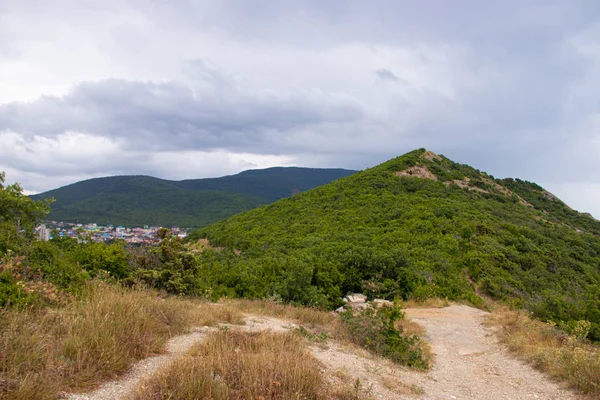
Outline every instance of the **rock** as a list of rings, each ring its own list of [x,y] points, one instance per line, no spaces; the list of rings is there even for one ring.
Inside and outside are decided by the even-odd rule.
[[[368,297],[362,294],[351,294],[346,297],[345,300],[350,303],[365,303]]]
[[[341,313],[345,311],[345,307],[342,306],[338,308],[334,311],[337,313]]]
[[[378,309],[384,307],[391,307],[393,306],[393,302],[383,299],[375,299],[371,302],[373,307]]]
[[[351,306],[352,310],[360,310],[358,311],[366,310],[369,306],[368,304],[364,303],[350,303],[350,308]]]

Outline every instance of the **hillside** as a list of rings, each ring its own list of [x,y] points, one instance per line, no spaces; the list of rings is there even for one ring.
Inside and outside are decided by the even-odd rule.
[[[415,260],[414,254],[372,249],[371,255],[358,247],[366,239],[347,227],[360,219],[365,223],[355,232],[375,233],[374,208],[382,207],[363,180],[346,179],[335,186],[364,207],[353,211],[363,216],[335,223],[357,203],[341,201],[335,211],[320,212],[318,189],[275,204],[296,203],[295,215],[306,221],[317,214],[308,235],[319,231],[319,225],[338,224],[337,230],[305,242],[307,249],[278,247],[265,243],[235,251],[212,246],[206,240],[186,244],[168,229],[160,229],[158,246],[130,247],[120,240],[110,244],[58,236],[49,241],[36,240],[35,228],[49,211],[49,205],[27,198],[18,184],[4,185],[4,173],[0,173],[0,320],[0,399],[39,399],[256,398],[367,399],[428,398],[583,398],[564,390],[564,384],[596,398],[600,391],[600,350],[585,339],[588,334],[595,340],[595,325],[574,318],[583,316],[594,323],[594,268],[587,268],[585,277],[577,281],[559,261],[546,267],[565,278],[558,283],[569,301],[561,303],[544,292],[538,299],[552,311],[565,311],[552,317],[562,329],[551,323],[530,320],[530,314],[494,304],[492,314],[437,298],[427,302],[364,302],[363,296],[349,296],[347,310],[338,314],[322,310],[285,305],[281,300],[326,307],[338,304],[349,275],[369,294],[421,298],[448,293],[448,297],[468,299],[477,305],[481,300],[468,284],[493,276],[495,265],[489,263],[477,278],[468,278],[458,255],[473,253],[485,235],[492,237],[491,231],[468,235],[471,246],[461,244],[457,250],[439,241],[448,263],[429,265],[432,259]],[[567,243],[578,261],[598,255],[596,237],[578,232],[589,244],[587,251],[574,239]],[[434,196],[434,191],[409,187],[410,208]],[[504,343],[518,356],[563,382],[558,385],[507,354]],[[434,178],[431,166],[410,166],[411,174]],[[416,181],[407,170],[392,169],[393,180]],[[417,243],[428,230],[420,226],[404,241]],[[568,281],[589,283],[573,297]],[[387,231],[382,230],[378,242],[369,236],[363,245],[381,245]],[[225,295],[268,298],[262,301],[221,298]],[[561,256],[565,249],[553,243],[551,257]],[[376,178],[374,186],[386,202],[390,200]],[[505,244],[495,243],[496,253],[488,253],[497,261]],[[420,161],[421,152],[403,158],[409,163]],[[393,236],[384,243],[406,250]],[[533,277],[522,286],[536,294]],[[270,220],[276,234],[283,236],[285,229]],[[566,223],[543,222],[562,231]],[[218,307],[204,300],[221,297]],[[588,312],[576,316],[574,306]],[[427,246],[437,239],[428,235]],[[328,242],[337,248],[328,253]],[[394,196],[401,196],[401,190],[392,190]],[[374,278],[365,282],[360,274]],[[417,308],[399,308],[413,303]],[[455,223],[461,225],[459,211]],[[522,251],[515,239],[512,245]]]
[[[52,211],[48,218],[68,222],[96,222],[102,224],[108,224],[133,226],[138,225],[154,225],[190,227],[201,227],[243,211],[257,207],[351,174],[356,171],[340,169],[286,168],[279,167],[260,170],[248,170],[235,175],[217,178],[175,181],[164,180],[147,176],[121,176],[97,178],[79,182],[30,197],[36,200],[55,198],[56,202],[52,204]]]
[[[524,307],[543,320],[553,320],[569,331],[587,324],[576,321],[591,321],[590,338],[600,341],[600,222],[573,210],[534,183],[511,179],[499,180],[473,168],[420,149],[377,166],[287,199],[235,216],[200,230],[196,237],[207,238],[213,245],[241,251],[240,257],[226,251],[205,256],[204,284],[216,293],[255,297],[276,296],[288,301],[332,307],[338,305],[340,296],[349,292],[363,292],[373,297],[422,299],[432,297],[467,300],[481,305],[483,295]]]

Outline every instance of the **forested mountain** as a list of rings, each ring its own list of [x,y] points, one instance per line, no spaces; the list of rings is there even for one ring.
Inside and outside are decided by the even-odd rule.
[[[577,322],[585,320],[591,322],[590,338],[600,341],[600,222],[587,215],[576,212],[536,184],[516,179],[496,179],[467,165],[458,164],[442,156],[420,149],[340,180],[221,221],[197,232],[195,238],[207,238],[212,245],[230,250],[206,253],[202,262],[201,285],[212,292],[252,297],[279,297],[288,301],[333,307],[338,304],[340,297],[349,292],[363,292],[369,295],[391,299],[395,297],[465,299],[478,305],[483,295],[529,309],[539,318],[564,324],[565,328],[588,325]]]
[[[68,222],[96,222],[102,224],[108,224],[133,226],[138,225],[154,225],[190,227],[201,227],[243,211],[251,209],[352,174],[356,171],[341,169],[324,169],[289,167],[276,167],[260,170],[248,170],[235,175],[216,178],[175,181],[164,180],[147,176],[118,176],[92,179],[79,182],[31,197],[35,200],[52,198],[56,200],[52,205],[52,211],[48,218]]]

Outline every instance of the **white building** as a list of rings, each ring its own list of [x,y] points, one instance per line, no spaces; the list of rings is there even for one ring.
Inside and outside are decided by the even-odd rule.
[[[51,230],[46,227],[46,225],[40,225],[37,229],[37,234],[40,240],[49,241],[51,236]]]

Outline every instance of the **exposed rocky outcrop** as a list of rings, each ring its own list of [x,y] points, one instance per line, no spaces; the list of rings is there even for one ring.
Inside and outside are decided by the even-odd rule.
[[[370,307],[378,309],[387,306],[391,306],[394,304],[392,302],[384,299],[375,299],[369,302],[367,300],[367,296],[363,294],[350,294],[343,299],[345,306],[340,307],[334,311],[339,313],[344,311],[347,309],[358,311],[364,310]]]

